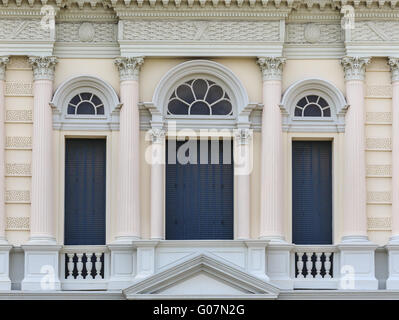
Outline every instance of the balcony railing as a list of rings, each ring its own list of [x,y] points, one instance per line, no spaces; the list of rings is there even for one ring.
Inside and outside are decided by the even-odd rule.
[[[109,276],[109,254],[106,246],[65,246],[61,253],[61,274],[60,278],[63,290],[106,290]]]
[[[336,289],[338,284],[337,275],[337,268],[339,264],[338,259],[338,251],[336,246],[316,246],[311,245],[307,246],[296,246],[293,255],[295,277],[294,288],[299,289]]]

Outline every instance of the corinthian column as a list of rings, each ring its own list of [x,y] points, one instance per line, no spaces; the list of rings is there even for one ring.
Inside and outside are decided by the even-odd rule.
[[[389,64],[391,68],[392,76],[392,233],[391,242],[394,241],[399,244],[399,58],[389,58]]]
[[[365,71],[366,65],[370,62],[370,58],[348,57],[344,57],[341,61],[345,73],[347,101],[350,106],[346,115],[344,151],[344,176],[343,180],[344,204],[344,210],[343,214],[344,224],[342,240],[338,247],[340,250],[340,271],[342,279],[348,279],[348,274],[353,281],[340,281],[340,289],[361,289],[376,290],[378,287],[378,281],[375,277],[375,264],[374,257],[377,246],[368,240],[367,231],[366,192],[365,147],[365,132],[364,123],[365,119],[364,86]]]
[[[54,226],[53,199],[53,168],[52,149],[53,141],[52,112],[49,103],[52,99],[54,71],[57,59],[51,56],[44,57],[30,57],[29,61],[33,68],[33,75],[34,79],[33,88],[34,99],[33,108],[33,135],[32,158],[32,174],[31,195],[30,242],[38,242],[48,244],[55,243]]]
[[[267,239],[280,242],[285,241],[284,235],[283,218],[283,193],[284,195],[283,185],[284,178],[283,165],[282,127],[280,108],[282,80],[282,71],[285,60],[284,58],[268,57],[260,57],[257,62],[261,69],[263,77],[263,104],[262,127],[262,145],[261,168],[261,192],[260,196],[261,200],[260,211],[260,238]]]
[[[53,141],[52,112],[49,104],[52,98],[54,71],[57,59],[51,56],[43,57],[29,57],[29,61],[32,66],[34,79],[33,88],[34,99],[33,104],[33,131],[31,196],[30,239],[28,243],[22,246],[25,253],[25,267],[24,278],[21,284],[21,290],[60,290],[58,263],[60,246],[56,245],[54,224],[53,199]]]
[[[142,57],[131,57],[129,58],[121,57],[114,60],[120,72],[120,95],[122,106],[120,113],[120,133],[119,156],[119,209],[117,213],[117,229],[116,240],[121,242],[134,240],[141,238],[140,221],[140,147],[139,138],[140,133],[139,122],[139,109],[138,105],[139,97],[139,72],[144,60]]]
[[[0,57],[0,244],[7,244],[5,233],[5,222],[6,218],[5,205],[4,198],[5,200],[5,185],[4,181],[5,177],[5,160],[4,156],[5,140],[5,128],[4,124],[5,104],[4,98],[5,82],[5,71],[6,65],[9,61],[9,57]]]
[[[344,171],[344,181],[343,185],[344,191],[344,223],[343,236],[342,240],[352,242],[368,240],[367,233],[366,196],[365,144],[365,135],[364,120],[365,122],[364,87],[365,67],[370,62],[370,58],[344,57],[341,62],[343,66],[345,74],[347,101],[350,107],[346,115],[345,136],[345,141],[344,148],[345,152]]]
[[[151,151],[151,239],[158,240],[164,239],[164,202],[163,171],[164,167],[163,164],[165,160],[164,153],[165,131],[159,128],[153,128],[150,133],[152,142]]]

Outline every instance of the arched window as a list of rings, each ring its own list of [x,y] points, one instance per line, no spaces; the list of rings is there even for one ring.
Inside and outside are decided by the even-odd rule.
[[[221,86],[212,81],[205,79],[192,79],[178,86],[173,92],[169,100],[167,114],[170,115],[207,115],[209,116],[214,115],[231,116],[233,112],[232,104],[229,96]]]
[[[310,132],[343,132],[345,127],[345,115],[348,106],[342,93],[336,86],[328,81],[320,79],[305,79],[292,84],[284,93],[280,107],[282,113],[283,131]]]
[[[104,105],[100,99],[95,94],[87,92],[83,92],[85,93],[80,93],[74,96],[70,101],[68,105],[68,112],[67,110],[68,115],[104,115]]]
[[[106,82],[96,77],[83,75],[69,79],[62,83],[57,89],[53,97],[51,104],[53,108],[53,129],[74,130],[84,131],[87,130],[117,130],[119,127],[119,112],[120,106],[119,99],[114,89]]]
[[[320,96],[316,95],[307,95],[298,101],[295,108],[295,117],[331,117],[331,110],[329,105],[325,99]]]

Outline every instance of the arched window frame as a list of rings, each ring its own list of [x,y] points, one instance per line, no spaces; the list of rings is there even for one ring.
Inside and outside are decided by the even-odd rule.
[[[283,131],[302,132],[344,132],[345,128],[345,116],[348,106],[342,93],[335,85],[328,81],[321,79],[305,79],[292,84],[285,92],[280,107],[282,114]],[[295,108],[298,102],[304,97],[309,96],[310,95],[316,95],[321,97],[327,102],[330,107],[331,117],[326,117],[295,116]]]
[[[88,131],[93,130],[119,130],[119,113],[121,105],[118,97],[115,91],[110,85],[100,78],[92,76],[85,75],[71,78],[63,82],[57,89],[50,104],[53,110],[53,128],[55,129]],[[104,105],[104,115],[73,114],[68,114],[68,105],[72,98],[78,94],[86,92],[93,93],[101,100]]]

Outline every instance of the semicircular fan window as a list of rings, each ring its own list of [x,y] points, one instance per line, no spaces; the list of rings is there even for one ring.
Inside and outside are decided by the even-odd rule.
[[[231,116],[233,113],[232,103],[228,95],[222,87],[212,81],[204,79],[193,79],[180,85],[175,89],[170,98],[168,103],[167,114],[170,115],[190,115],[199,116],[203,115],[208,116]]]
[[[91,93],[85,92],[84,93],[80,93],[74,96],[69,103],[67,113],[69,115],[104,115],[104,105],[100,99],[95,95]]]
[[[329,105],[325,99],[319,96],[315,95],[308,95],[299,100],[295,108],[295,117],[331,117],[331,110]]]

